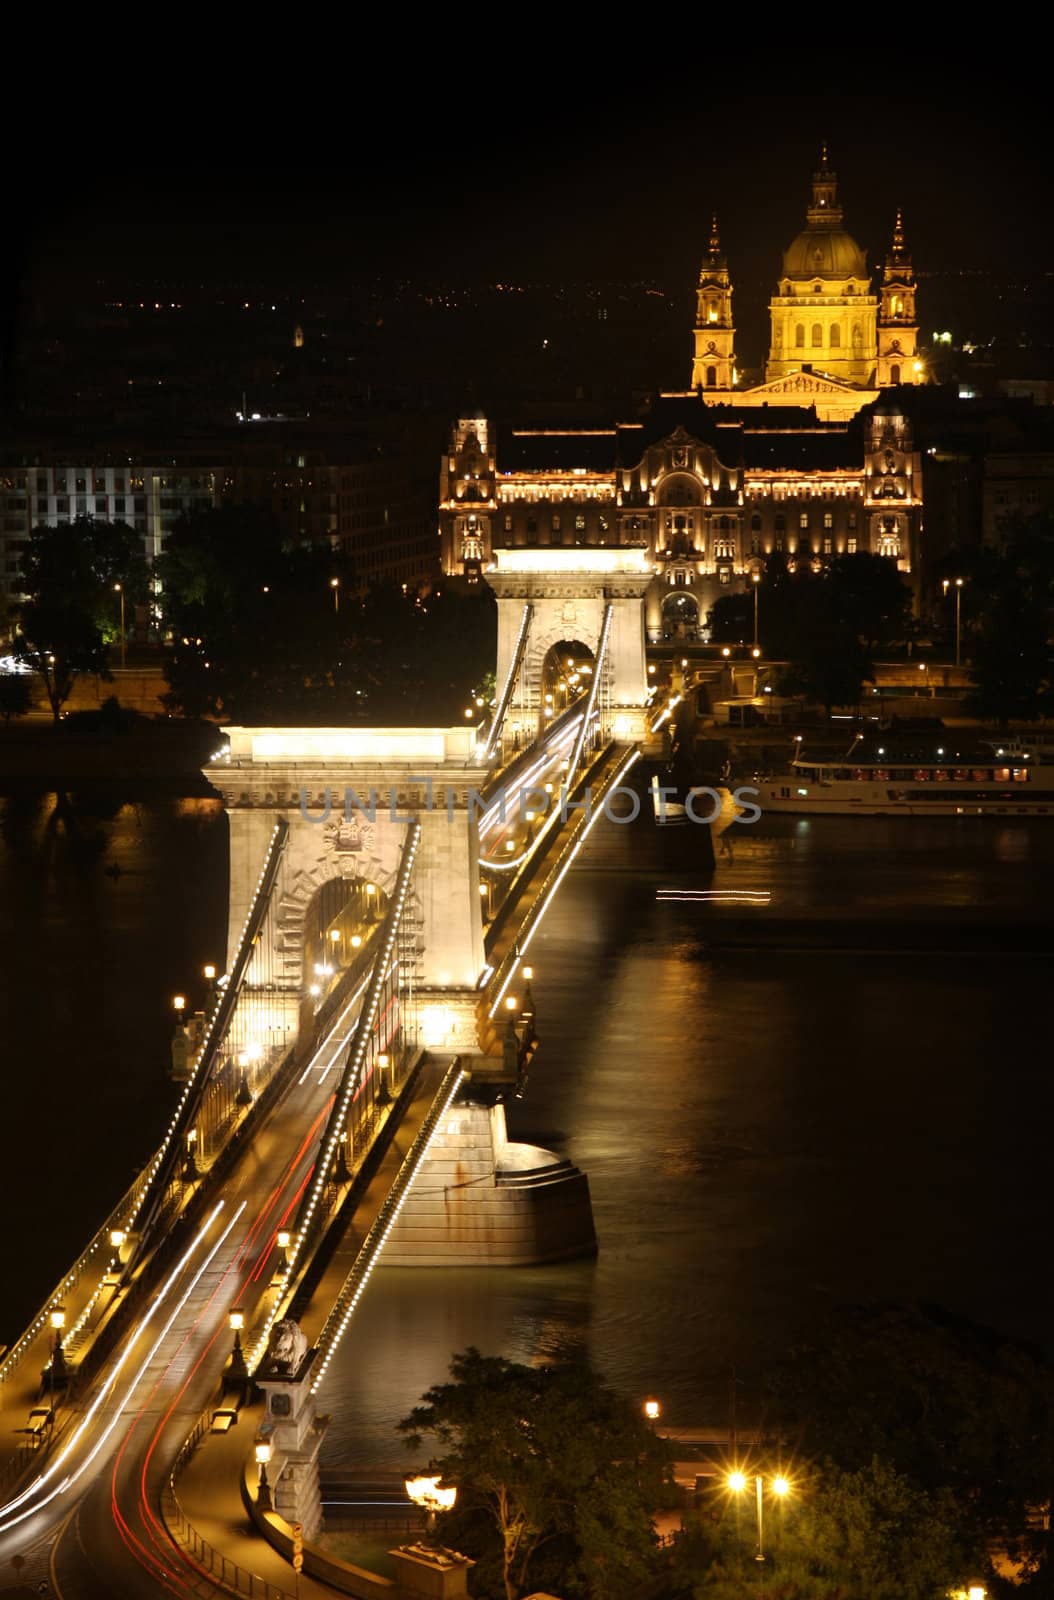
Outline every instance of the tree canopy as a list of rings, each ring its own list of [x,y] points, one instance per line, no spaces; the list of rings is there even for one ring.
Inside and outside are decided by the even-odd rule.
[[[548,1588],[570,1600],[630,1600],[656,1574],[657,1545],[651,1515],[670,1490],[666,1449],[635,1408],[606,1386],[582,1359],[565,1359],[533,1368],[467,1349],[451,1359],[450,1381],[433,1386],[399,1427],[414,1451],[430,1436],[435,1446],[433,1468],[460,1491],[455,1509],[444,1518],[443,1538],[475,1558],[474,1593],[497,1600],[516,1600],[532,1590]]]
[[[837,704],[856,704],[872,672],[875,653],[903,641],[911,632],[911,593],[892,560],[867,553],[839,556],[815,573],[808,562],[797,563],[793,570],[781,554],[768,557],[757,591],[759,644],[764,658],[790,663],[782,687],[788,692],[805,693],[828,709]],[[742,641],[753,637],[754,596],[748,592],[721,597],[710,611],[709,626],[715,643]]]
[[[21,638],[16,653],[40,676],[56,722],[79,674],[92,673],[108,679],[107,644],[118,635],[119,591],[133,604],[147,597],[148,575],[141,537],[128,524],[78,517],[68,526],[33,528],[22,561],[23,582],[29,598],[20,609]]]
[[[394,582],[359,585],[352,565],[325,545],[286,545],[269,510],[231,505],[180,519],[158,564],[166,625],[174,638],[166,669],[172,706],[189,714],[222,713],[234,719],[276,722],[452,722],[461,719],[469,696],[493,658],[496,615],[492,593],[483,586],[466,591],[451,584],[438,592],[406,593]]]

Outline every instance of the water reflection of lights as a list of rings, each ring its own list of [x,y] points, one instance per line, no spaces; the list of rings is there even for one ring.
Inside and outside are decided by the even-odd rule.
[[[764,905],[770,903],[771,891],[763,890],[730,889],[726,890],[701,890],[661,888],[656,891],[657,901],[674,903],[681,902],[738,903]]]

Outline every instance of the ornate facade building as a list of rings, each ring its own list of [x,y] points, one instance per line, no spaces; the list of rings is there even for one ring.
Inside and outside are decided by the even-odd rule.
[[[785,253],[778,294],[771,300],[771,347],[763,385],[739,390],[730,276],[714,220],[698,286],[691,390],[661,394],[642,418],[601,427],[495,425],[479,413],[458,419],[442,464],[439,507],[443,571],[475,580],[492,564],[495,549],[536,546],[635,546],[643,548],[654,575],[646,603],[649,639],[699,637],[715,598],[748,581],[769,555],[818,567],[835,556],[867,551],[891,560],[913,582],[918,572],[922,509],[921,465],[899,388],[923,378],[915,353],[915,285],[899,215],[877,297],[872,294],[863,253],[843,228],[835,178],[823,154],[804,228]]]

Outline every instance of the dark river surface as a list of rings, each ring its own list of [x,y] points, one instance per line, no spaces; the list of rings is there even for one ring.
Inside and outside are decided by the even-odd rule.
[[[596,1261],[525,1270],[379,1270],[370,1282],[320,1399],[333,1418],[323,1459],[331,1465],[403,1464],[392,1426],[468,1343],[526,1361],[577,1338],[612,1381],[636,1398],[657,1394],[670,1422],[724,1422],[730,1369],[735,1366],[745,1415],[760,1374],[829,1308],[843,1300],[926,1298],[1050,1347],[1053,1300],[1049,1262],[1052,1112],[1050,959],[1054,944],[1054,823],[1033,819],[771,819],[736,829],[732,852],[719,854],[713,887],[769,891],[769,904],[731,909],[658,899],[659,888],[711,884],[697,865],[659,874],[634,829],[600,825],[532,945],[540,1047],[526,1098],[511,1113],[512,1134],[566,1153],[589,1174],[600,1250]],[[189,993],[203,961],[222,959],[226,887],[226,827],[218,801],[164,797],[79,806],[73,824],[56,818],[54,794],[0,798],[0,1036],[4,1057],[0,1177],[7,1270],[0,1281],[0,1341],[12,1342],[157,1141],[174,1094],[166,1077],[172,993]]]

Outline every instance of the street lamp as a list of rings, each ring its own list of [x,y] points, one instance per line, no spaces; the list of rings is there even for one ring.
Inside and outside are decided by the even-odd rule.
[[[198,1138],[198,1131],[195,1126],[188,1130],[186,1137],[186,1159],[184,1172],[187,1180],[192,1182],[201,1176],[196,1163],[196,1150]]]
[[[758,610],[759,600],[760,573],[754,571],[751,576],[753,585],[754,603],[754,650],[757,655],[759,640],[759,630],[758,626],[759,618]]]
[[[653,1431],[661,1413],[661,1406],[659,1401],[650,1397],[644,1403],[643,1410],[645,1416],[652,1426]]]
[[[286,1229],[280,1229],[276,1234],[276,1244],[278,1252],[276,1263],[276,1271],[283,1274],[288,1268],[288,1258],[287,1253],[290,1247],[292,1239],[292,1232]]]
[[[121,667],[123,671],[126,666],[126,639],[125,616],[125,593],[121,583],[114,583],[114,591],[119,594],[120,602],[120,628],[121,650]]]
[[[269,1441],[263,1440],[255,1444],[255,1457],[259,1470],[257,1506],[262,1511],[268,1511],[272,1510],[271,1488],[267,1476],[267,1466],[272,1456],[272,1448]]]
[[[186,1006],[186,998],[182,995],[177,995],[173,997],[173,1008],[179,1018],[181,1018]]]
[[[241,1332],[244,1326],[244,1312],[240,1309],[232,1309],[228,1316],[229,1327],[233,1331],[234,1337],[229,1372],[230,1379],[238,1383],[245,1383],[249,1377],[244,1353],[241,1342]]]
[[[961,576],[956,578],[942,580],[942,589],[946,598],[950,587],[953,583],[955,587],[956,613],[956,645],[955,664],[958,668],[961,664],[961,597],[964,580]]]
[[[389,1055],[385,1052],[380,1052],[377,1058],[377,1066],[379,1078],[379,1087],[377,1097],[377,1103],[384,1106],[389,1105],[393,1099],[387,1081],[387,1077],[389,1065]]]
[[[436,1513],[450,1511],[456,1502],[457,1494],[456,1486],[442,1487],[439,1476],[418,1475],[404,1480],[406,1492],[410,1500],[426,1512],[426,1533],[430,1537],[435,1533]]]
[[[53,1415],[55,1410],[56,1390],[57,1383],[66,1381],[66,1367],[61,1335],[66,1323],[65,1308],[57,1307],[50,1312],[49,1320],[53,1333],[53,1344],[51,1360],[49,1365],[51,1400],[51,1410]]]
[[[754,1560],[762,1564],[766,1558],[764,1552],[764,1477],[759,1473],[755,1475],[755,1493],[757,1532],[757,1552]],[[727,1486],[732,1493],[741,1494],[748,1486],[748,1476],[738,1470],[730,1473],[727,1478]],[[774,1477],[771,1487],[772,1493],[781,1500],[790,1493],[790,1481],[781,1473]]]
[[[333,594],[335,612],[339,612],[340,594],[340,579],[336,577],[330,578],[330,584]]]

